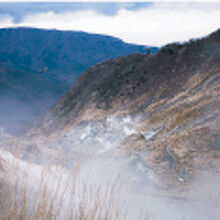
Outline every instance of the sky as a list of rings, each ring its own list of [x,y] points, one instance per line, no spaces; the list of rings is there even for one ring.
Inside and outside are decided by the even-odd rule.
[[[21,3],[0,3],[0,28],[11,27],[17,27],[21,26],[63,30],[83,31],[91,33],[105,34],[117,37],[126,42],[154,46],[161,46],[173,42],[183,42],[193,38],[203,37],[220,28],[220,2],[211,3],[205,2],[196,2],[192,3],[182,2],[177,3],[173,2],[140,2],[136,3],[128,2],[104,2],[100,3],[84,2],[79,3],[75,2],[58,2],[54,3],[50,2],[25,2]]]

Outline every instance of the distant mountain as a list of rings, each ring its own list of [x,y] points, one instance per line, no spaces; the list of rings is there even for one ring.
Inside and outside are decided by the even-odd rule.
[[[15,133],[21,132],[28,123],[45,111],[66,91],[69,89],[72,84],[87,67],[99,62],[113,57],[126,55],[135,52],[144,52],[146,47],[135,45],[125,43],[119,39],[108,36],[78,32],[67,31],[45,30],[30,28],[8,28],[0,30],[0,100],[1,104],[0,109],[0,127],[4,127],[8,132]],[[152,52],[156,52],[157,48],[152,48]]]

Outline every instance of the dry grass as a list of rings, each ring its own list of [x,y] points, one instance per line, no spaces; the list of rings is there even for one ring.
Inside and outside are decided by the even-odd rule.
[[[172,110],[169,110],[165,111],[161,111],[163,112],[158,111],[154,112],[150,119],[149,118],[148,124],[152,125],[158,123],[160,123],[168,119],[172,113]]]
[[[181,125],[189,122],[193,120],[197,117],[201,115],[202,112],[203,111],[195,106],[182,106],[184,107],[180,107],[177,111],[173,113],[171,117],[172,123],[171,121],[170,127],[171,129],[179,125]]]
[[[194,120],[198,117],[202,115],[203,109],[202,111],[202,107],[199,106],[199,103],[195,102],[197,103],[191,103],[182,105],[174,109],[175,108],[171,108],[164,111],[155,112],[150,119],[149,118],[148,124],[153,125],[151,124],[161,123],[166,124],[169,129],[173,129],[174,127],[183,125],[184,124]]]
[[[4,166],[4,170],[1,170],[0,181],[0,219],[9,220],[27,220],[31,219],[35,220],[74,219],[82,219],[86,220],[105,219],[107,220],[126,219],[126,211],[121,210],[122,206],[120,198],[120,186],[119,182],[112,185],[100,185],[91,183],[89,184],[84,180],[77,181],[78,166],[70,172],[61,167],[45,167],[38,172],[37,174],[33,175],[34,169],[27,166],[23,169],[17,161],[13,161],[9,166]],[[37,179],[32,178],[37,176]]]

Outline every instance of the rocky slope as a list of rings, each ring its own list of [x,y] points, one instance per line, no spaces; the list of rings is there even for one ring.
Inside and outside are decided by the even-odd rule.
[[[35,118],[47,111],[50,106],[62,95],[70,88],[72,84],[86,68],[98,62],[121,55],[126,55],[135,52],[144,52],[144,46],[127,44],[120,40],[109,36],[91,34],[80,32],[45,30],[29,28],[8,28],[0,30],[0,99],[1,103],[0,112],[0,127],[4,127],[8,132],[17,133]]]
[[[145,111],[150,112],[158,106],[163,107],[167,110],[164,104],[174,107],[173,103],[181,100],[185,101],[189,98],[198,95],[195,99],[199,100],[204,94],[202,88],[206,87],[218,92],[214,87],[218,85],[219,63],[219,57],[220,53],[219,48],[219,31],[218,31],[205,38],[183,44],[171,44],[164,47],[156,54],[151,55],[141,54],[133,54],[126,57],[120,57],[97,64],[86,70],[73,86],[50,110],[42,119],[43,126],[50,134],[55,130],[59,130],[64,126],[70,126],[75,123],[78,119],[92,118],[96,115],[101,116],[124,111],[131,112]]]
[[[133,130],[118,146],[129,154],[139,154],[141,163],[153,170],[161,177],[171,177],[165,178],[168,185],[174,182],[191,180],[205,170],[211,169],[219,173],[220,138],[219,134],[220,114],[219,110],[220,106],[220,31],[218,30],[207,37],[182,44],[168,44],[153,55],[133,54],[126,57],[119,57],[96,65],[86,70],[73,86],[50,110],[39,122],[27,136],[34,139],[40,135],[50,139],[60,137],[79,123],[99,120],[104,121],[110,116],[122,118],[128,115],[132,118],[137,116],[141,119],[131,124]],[[158,183],[164,178],[160,178]]]

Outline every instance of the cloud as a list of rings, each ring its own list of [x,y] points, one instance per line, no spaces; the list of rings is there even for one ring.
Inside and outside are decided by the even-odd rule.
[[[13,19],[11,16],[6,14],[7,15],[1,15],[0,18],[0,28],[9,27],[14,26]]]
[[[219,23],[220,17],[220,4],[196,3],[156,3],[148,7],[137,10],[129,10],[125,8],[121,8],[114,16],[107,16],[94,10],[68,11],[60,13],[56,13],[52,11],[29,14],[25,16],[21,22],[17,24],[13,24],[10,18],[3,22],[0,21],[0,27],[7,26],[29,26],[50,29],[52,28],[62,30],[75,30],[110,35],[118,37],[127,42],[140,44],[160,46],[173,41],[185,41],[191,38],[197,38],[208,34],[220,27]]]
[[[49,11],[51,11],[55,13],[62,13],[68,11],[76,12],[77,11],[88,10],[92,10],[105,15],[112,16],[116,14],[121,8],[124,8],[128,10],[138,10],[145,7],[152,5],[154,3],[140,3],[142,2],[134,3],[128,2],[124,3],[114,2],[101,2],[97,3],[91,2],[64,2],[66,3],[60,2],[22,2],[18,3],[14,2],[16,3],[0,3],[0,16],[3,14],[7,14],[13,17],[14,22],[17,23],[21,22],[24,16],[35,13],[45,13]]]

